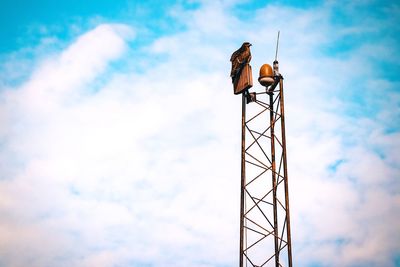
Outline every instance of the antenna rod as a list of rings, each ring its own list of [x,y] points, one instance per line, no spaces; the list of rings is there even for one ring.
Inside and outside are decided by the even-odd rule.
[[[277,61],[278,48],[279,40],[280,31],[278,31],[277,42],[276,46],[276,50],[275,61]]]

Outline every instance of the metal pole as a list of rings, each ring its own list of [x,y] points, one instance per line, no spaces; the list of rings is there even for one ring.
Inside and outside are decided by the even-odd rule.
[[[240,250],[239,267],[243,267],[244,237],[244,211],[245,191],[244,192],[245,185],[245,137],[246,131],[245,127],[246,121],[245,122],[246,116],[246,105],[245,92],[243,92],[242,95],[242,130],[241,151],[241,189],[240,210]]]
[[[275,171],[276,173],[275,152],[275,146],[274,125],[275,127],[273,100],[273,92],[269,92],[270,107],[270,120],[271,142],[271,151],[272,171],[272,175],[273,197],[273,202],[274,224],[274,232],[275,254],[275,261],[276,267],[280,266],[279,262],[278,233],[277,211],[277,202],[276,195],[277,187],[276,178]]]
[[[279,83],[280,87],[280,103],[281,123],[282,143],[282,147],[284,171],[284,177],[285,199],[286,218],[287,236],[288,257],[288,261],[289,267],[292,267],[292,260],[291,237],[290,218],[289,203],[288,180],[287,162],[286,151],[286,146],[285,127],[284,106],[283,83],[283,78],[281,75]]]

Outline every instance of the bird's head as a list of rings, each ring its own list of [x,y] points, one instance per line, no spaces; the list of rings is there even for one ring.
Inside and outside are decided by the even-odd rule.
[[[244,42],[242,45],[242,47],[248,47],[252,46],[252,44],[248,42]]]

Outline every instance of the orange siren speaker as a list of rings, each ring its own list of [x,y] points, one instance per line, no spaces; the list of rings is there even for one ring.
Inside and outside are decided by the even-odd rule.
[[[274,73],[272,68],[269,64],[265,64],[263,65],[262,65],[259,72],[259,76],[258,80],[260,84],[266,87],[267,87],[273,84],[274,82]]]

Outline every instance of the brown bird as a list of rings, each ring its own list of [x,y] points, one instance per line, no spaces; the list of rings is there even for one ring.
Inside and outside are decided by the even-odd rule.
[[[250,62],[251,58],[250,46],[253,45],[248,42],[244,42],[240,48],[233,53],[230,59],[231,63],[232,61],[232,66],[231,73],[230,75],[232,79],[232,83],[234,83],[236,79],[240,76],[241,70],[243,69],[244,65]]]

